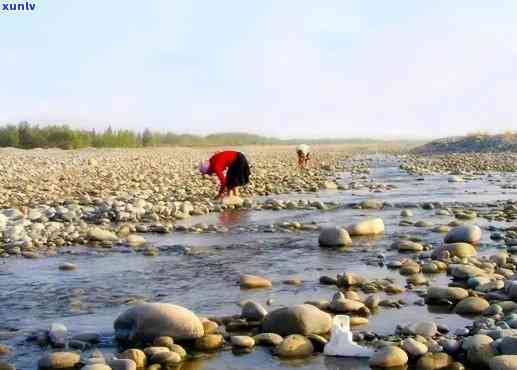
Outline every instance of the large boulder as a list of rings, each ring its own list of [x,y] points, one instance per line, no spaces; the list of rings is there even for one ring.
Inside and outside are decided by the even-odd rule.
[[[128,342],[151,342],[155,337],[166,336],[172,337],[175,340],[190,340],[199,338],[204,335],[204,328],[199,318],[193,313],[187,309],[177,305],[165,303],[143,303],[135,306],[127,310],[118,317],[114,324],[115,332],[117,339]]]
[[[307,335],[314,334],[323,334],[329,332],[331,325],[331,316],[314,306],[306,304],[292,306],[278,309],[267,314],[262,324],[262,332],[275,333],[284,336],[295,334]]]
[[[408,357],[405,351],[395,346],[385,346],[375,351],[369,361],[370,366],[375,367],[388,368],[401,366],[406,365],[408,361]]]
[[[452,228],[445,237],[444,242],[447,243],[461,243],[459,242],[468,243],[476,243],[480,241],[482,235],[482,231],[478,226],[474,225],[463,225]]]
[[[370,219],[364,220],[355,224],[348,226],[347,230],[350,236],[361,236],[376,235],[384,233],[385,229],[384,223],[381,218],[372,218]]]
[[[327,227],[320,230],[319,241],[319,245],[323,247],[331,247],[348,246],[352,245],[352,241],[347,231],[341,228],[335,227]]]

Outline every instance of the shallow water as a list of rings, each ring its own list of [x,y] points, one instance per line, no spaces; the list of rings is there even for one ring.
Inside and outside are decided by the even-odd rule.
[[[395,205],[423,202],[468,203],[479,204],[517,198],[517,190],[502,190],[499,185],[516,181],[516,174],[493,174],[462,183],[448,183],[446,174],[416,178],[400,171],[395,159],[383,157],[369,157],[371,173],[367,181],[396,185],[396,189],[374,194],[365,190],[325,191],[318,194],[275,195],[275,199],[318,199],[337,203],[339,208],[329,211],[309,210],[275,211],[229,211],[182,221],[186,226],[201,222],[224,224],[230,228],[226,234],[204,234],[174,233],[166,235],[146,235],[146,239],[161,249],[158,257],[147,257],[134,253],[122,253],[120,249],[100,250],[73,248],[56,257],[36,260],[16,259],[4,260],[0,266],[0,340],[15,347],[15,353],[11,359],[20,369],[33,369],[43,350],[23,341],[31,330],[45,328],[52,322],[64,323],[72,333],[103,332],[102,351],[108,353],[115,351],[112,339],[112,324],[115,318],[133,302],[140,300],[168,302],[184,305],[199,314],[210,316],[240,313],[239,301],[253,299],[264,304],[269,298],[274,301],[268,310],[309,300],[329,300],[336,291],[336,287],[322,286],[318,281],[320,276],[352,271],[373,278],[391,277],[404,287],[406,279],[398,273],[376,263],[381,253],[388,261],[400,255],[387,249],[399,234],[419,236],[428,243],[439,245],[444,236],[423,228],[398,226],[400,208],[388,207],[382,210],[365,210],[353,209],[345,205],[374,197]],[[301,361],[282,361],[272,356],[267,349],[256,348],[251,354],[236,356],[229,352],[221,352],[209,359],[190,361],[181,369],[280,369],[292,367],[310,369],[361,369],[369,367],[365,361],[350,359],[337,359],[320,356]],[[382,216],[386,225],[386,235],[378,239],[354,239],[354,247],[344,250],[320,249],[317,242],[318,233],[304,231],[290,232],[277,227],[276,232],[263,232],[263,227],[287,221],[307,223],[346,225],[369,216]],[[380,334],[392,334],[397,325],[427,319],[446,324],[452,330],[466,325],[472,320],[444,312],[432,312],[429,307],[413,305],[419,298],[414,292],[397,296],[409,303],[401,309],[382,309],[370,318],[369,324],[355,330],[372,330]],[[260,274],[272,278],[273,288],[269,290],[241,290],[237,283],[240,273]],[[413,220],[425,220],[437,225],[453,221],[452,217],[436,216],[435,211],[415,208]],[[485,232],[480,248],[482,254],[495,250],[497,243],[489,240],[489,233]],[[78,266],[77,271],[61,272],[57,267],[64,262],[72,262]],[[303,286],[284,285],[282,281],[296,276],[304,280]],[[436,284],[447,285],[448,277],[442,274],[428,277]],[[343,174],[338,181],[346,184],[352,181],[350,175]],[[490,224],[481,218],[475,221],[483,228]],[[17,329],[10,333],[3,328]],[[505,226],[494,222],[489,225]]]

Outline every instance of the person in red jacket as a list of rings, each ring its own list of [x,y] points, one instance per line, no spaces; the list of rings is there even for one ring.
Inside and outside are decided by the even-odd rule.
[[[199,169],[202,174],[215,175],[219,178],[220,186],[216,199],[222,198],[225,194],[238,196],[238,191],[237,187],[245,185],[249,183],[250,170],[248,162],[245,156],[240,152],[228,150],[216,153],[207,161],[200,162]],[[225,175],[224,170],[227,170]]]

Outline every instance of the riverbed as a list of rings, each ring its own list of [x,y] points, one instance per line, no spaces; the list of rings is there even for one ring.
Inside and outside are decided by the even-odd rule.
[[[312,300],[330,300],[337,287],[321,285],[318,278],[323,275],[333,276],[345,272],[355,272],[370,278],[391,278],[403,287],[407,280],[395,270],[386,268],[386,263],[399,257],[399,253],[388,248],[399,235],[415,236],[434,246],[441,245],[443,234],[433,232],[430,227],[400,226],[402,208],[412,208],[414,221],[425,220],[434,225],[445,225],[455,217],[436,215],[436,207],[464,206],[482,212],[498,204],[517,200],[517,189],[505,189],[504,184],[517,184],[517,176],[513,173],[489,173],[467,177],[464,182],[450,182],[447,174],[412,176],[400,170],[397,157],[370,156],[357,159],[369,163],[370,175],[338,174],[338,183],[347,184],[354,182],[380,183],[392,186],[377,193],[366,189],[275,195],[276,200],[319,200],[336,204],[332,209],[260,210],[229,210],[179,221],[186,226],[202,223],[222,225],[229,230],[225,233],[194,233],[146,234],[146,240],[159,249],[159,256],[147,257],[128,248],[96,249],[83,247],[64,247],[56,257],[37,259],[10,259],[0,262],[0,340],[14,348],[14,354],[7,359],[21,369],[36,369],[37,361],[46,350],[24,340],[34,330],[47,328],[51,323],[64,323],[71,333],[93,332],[103,334],[99,349],[107,355],[117,351],[113,336],[113,320],[134,302],[153,301],[181,304],[200,315],[213,316],[240,314],[239,302],[251,299],[263,304],[268,310]],[[228,351],[186,362],[180,369],[283,369],[296,367],[302,369],[368,369],[367,361],[316,356],[306,360],[283,361],[273,356],[267,348],[256,347],[250,354],[235,355]],[[405,303],[398,309],[383,308],[370,317],[368,325],[354,328],[359,331],[372,331],[379,334],[392,334],[398,325],[427,320],[446,325],[451,331],[469,324],[471,320],[443,310],[415,304],[421,299],[415,291],[396,296]],[[354,246],[343,249],[319,248],[317,231],[293,230],[283,226],[290,222],[320,225],[348,225],[371,216],[382,217],[387,231],[382,238],[354,238]],[[511,224],[477,218],[474,222],[483,229],[483,238],[479,246],[479,254],[489,254],[505,246],[500,242],[492,241],[487,227],[503,228]],[[266,276],[272,280],[273,288],[265,290],[240,290],[238,283],[239,275],[244,273]],[[372,197],[386,202],[382,210],[355,209],[352,205]],[[432,284],[446,285],[450,278],[444,274],[427,275]],[[78,268],[74,271],[61,271],[57,268],[64,262],[73,262]],[[300,278],[304,283],[295,286],[283,283],[290,278]],[[426,210],[420,206],[426,202],[434,204]],[[262,202],[268,199],[263,197],[255,200]]]

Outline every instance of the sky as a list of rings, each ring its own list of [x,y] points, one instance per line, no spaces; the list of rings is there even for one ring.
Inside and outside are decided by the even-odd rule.
[[[58,123],[86,129],[122,128],[202,134],[241,131],[286,138],[359,137],[384,138],[426,138],[456,135],[479,131],[500,132],[517,128],[517,1],[513,0],[389,0],[258,0],[254,1],[224,0],[29,0],[37,6],[33,12],[0,12],[0,124],[28,121],[40,124]],[[27,0],[0,0],[0,3],[23,3]]]

